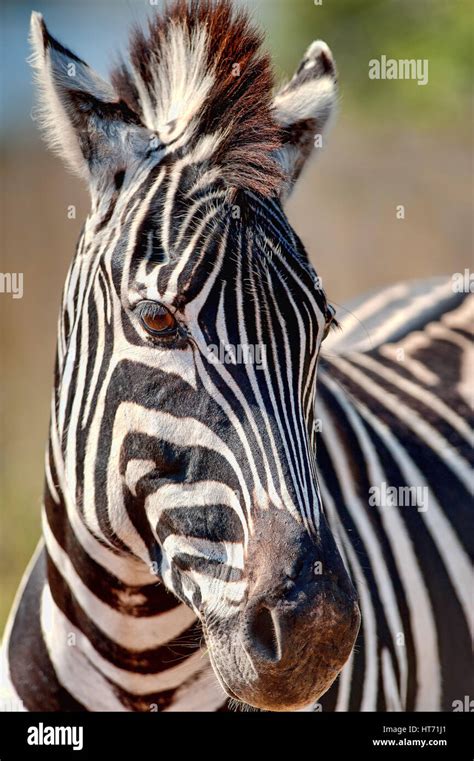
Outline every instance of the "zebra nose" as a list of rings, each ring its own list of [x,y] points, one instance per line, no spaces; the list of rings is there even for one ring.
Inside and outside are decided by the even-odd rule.
[[[249,653],[252,659],[256,656],[260,660],[275,664],[281,660],[283,643],[282,640],[282,633],[278,616],[275,608],[270,608],[264,605],[256,605],[248,614],[246,635],[247,645],[250,645],[251,653]]]
[[[318,642],[323,646],[323,650],[319,649],[319,656],[324,650],[326,659],[336,661],[348,655],[358,628],[358,611],[354,590],[348,587],[338,579],[329,579],[322,581],[307,578],[306,574],[302,574],[296,583],[289,580],[285,584],[250,599],[244,612],[241,634],[243,647],[258,674],[287,672],[289,668],[305,662],[310,666],[318,657]]]

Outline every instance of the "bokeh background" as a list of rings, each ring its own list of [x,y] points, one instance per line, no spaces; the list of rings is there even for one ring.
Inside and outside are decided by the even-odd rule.
[[[244,0],[265,31],[267,45],[274,57],[277,80],[292,74],[306,48],[314,38],[322,38],[331,46],[339,68],[341,95],[340,114],[322,157],[307,170],[289,204],[289,218],[305,243],[332,302],[341,303],[366,291],[401,280],[457,272],[472,266],[472,179],[471,110],[473,11],[470,0],[322,0]],[[0,138],[2,174],[0,193],[1,225],[1,272],[23,272],[25,293],[21,301],[0,293],[1,326],[0,347],[1,376],[0,571],[0,631],[26,564],[39,536],[43,454],[47,431],[57,311],[65,275],[88,205],[86,190],[42,145],[32,115],[33,97],[27,40],[30,10],[42,11],[52,33],[105,76],[117,51],[125,47],[129,23],[143,20],[162,3],[148,0],[33,0],[3,0],[1,11],[0,87],[1,109]],[[423,87],[410,80],[376,81],[368,79],[368,61],[381,57],[429,59],[429,83]],[[406,219],[396,219],[396,205],[405,205]],[[76,219],[68,219],[67,208],[73,204],[77,209]]]

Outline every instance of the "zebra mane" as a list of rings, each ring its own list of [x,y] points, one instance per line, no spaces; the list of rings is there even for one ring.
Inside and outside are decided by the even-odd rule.
[[[267,196],[277,191],[282,182],[281,171],[272,155],[281,145],[281,132],[271,110],[273,79],[269,57],[261,52],[262,36],[252,27],[246,14],[233,9],[229,0],[177,0],[149,22],[147,33],[136,27],[131,36],[128,63],[123,62],[112,71],[111,78],[118,95],[139,117],[144,126],[157,133],[161,142],[187,145],[194,140],[205,136],[208,140],[207,158],[218,167],[221,178],[232,187],[249,189]]]

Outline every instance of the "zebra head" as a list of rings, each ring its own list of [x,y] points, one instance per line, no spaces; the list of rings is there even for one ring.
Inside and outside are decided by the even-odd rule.
[[[165,17],[152,20],[147,35],[136,30],[131,43],[130,60],[114,70],[110,84],[50,36],[40,15],[32,20],[33,61],[41,91],[40,116],[50,142],[88,183],[92,204],[65,287],[59,329],[57,371],[52,424],[56,471],[62,474],[61,486],[92,536],[124,557],[147,564],[169,590],[193,609],[202,624],[214,672],[229,695],[256,707],[285,711],[306,705],[329,688],[350,654],[360,624],[356,597],[323,513],[315,464],[315,377],[320,346],[333,314],[304,249],[286,219],[281,206],[328,121],[335,99],[335,66],[325,43],[313,42],[293,79],[273,98],[269,61],[260,51],[260,39],[242,14],[233,12],[228,2],[177,2]]]

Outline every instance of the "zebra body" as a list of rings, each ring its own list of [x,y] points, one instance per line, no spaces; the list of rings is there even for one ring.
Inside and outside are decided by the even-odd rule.
[[[447,708],[465,687],[468,630],[467,437],[467,302],[440,283],[423,295],[390,289],[358,306],[371,338],[360,336],[351,315],[342,318],[343,338],[331,337],[320,362],[316,402],[315,381],[320,345],[334,314],[301,245],[281,208],[314,144],[314,132],[325,128],[334,102],[335,68],[327,45],[313,42],[295,76],[271,102],[268,67],[243,16],[234,17],[228,3],[176,3],[173,25],[157,19],[148,38],[135,35],[130,69],[119,67],[109,86],[50,36],[40,18],[33,18],[34,61],[43,91],[43,110],[51,141],[89,182],[93,204],[65,285],[61,311],[45,483],[42,540],[8,625],[3,650],[4,702],[31,710],[225,710],[229,697],[268,710],[295,710],[317,706],[346,710]],[[422,486],[426,504],[398,509],[368,502],[370,488]],[[216,360],[209,347],[247,344],[267,349],[263,366]],[[241,79],[228,73],[229,59],[241,61]],[[456,360],[458,385],[443,371]],[[357,597],[363,618],[359,639],[350,657],[359,624]],[[64,72],[73,64],[73,84]]]
[[[363,625],[355,649],[337,684],[320,701],[327,710],[453,710],[455,702],[472,689],[472,530],[472,347],[473,295],[453,293],[451,278],[434,278],[425,282],[394,286],[365,299],[341,318],[342,333],[329,339],[318,377],[318,402],[323,431],[318,446],[318,465],[324,504],[359,592]],[[385,487],[393,487],[402,498],[399,504],[370,499],[371,490],[388,493]]]
[[[319,474],[329,519],[361,594],[362,626],[354,652],[339,679],[311,710],[452,710],[454,700],[470,692],[470,636],[471,542],[462,526],[469,525],[470,492],[466,480],[470,475],[465,463],[471,456],[469,436],[469,360],[473,297],[453,294],[450,280],[434,279],[423,284],[401,285],[383,290],[341,313],[341,333],[330,336],[319,371],[320,415]],[[20,598],[19,609],[12,612],[10,639],[12,681],[4,695],[4,706],[32,710],[225,710],[229,701],[220,687],[197,637],[190,634],[195,618],[186,606],[162,591],[161,612],[155,611],[162,657],[154,681],[164,687],[152,696],[144,676],[137,698],[117,702],[115,692],[93,673],[83,696],[77,694],[73,669],[58,678],[42,630],[41,606],[51,610],[53,604],[46,590],[45,552],[40,545]],[[402,508],[368,505],[368,484],[385,481],[392,485],[428,484],[427,511],[410,504]],[[400,403],[413,413],[410,424],[403,426],[399,413]],[[433,430],[444,434],[445,448],[431,446]],[[399,326],[399,303],[410,313],[410,319]],[[447,363],[452,367],[458,384],[445,380]],[[396,349],[408,347],[404,361],[397,360]],[[107,599],[119,594],[116,581]],[[437,458],[436,479],[429,460]],[[368,385],[366,374],[377,379],[376,385]],[[178,668],[175,679],[166,677]],[[140,625],[144,618],[131,619]]]

